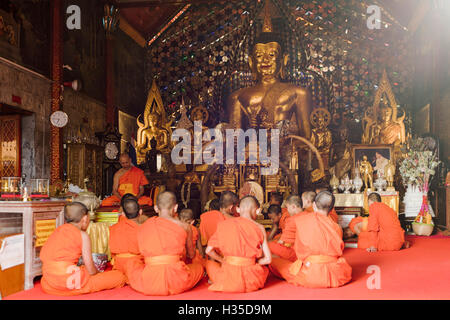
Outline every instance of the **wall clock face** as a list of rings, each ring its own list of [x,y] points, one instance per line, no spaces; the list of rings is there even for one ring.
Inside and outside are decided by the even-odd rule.
[[[105,146],[105,154],[107,158],[111,160],[115,160],[117,157],[119,151],[116,143],[112,142],[108,142]]]
[[[55,112],[51,114],[50,119],[52,125],[56,127],[61,128],[67,125],[68,121],[68,116],[65,112],[61,111],[55,111]]]

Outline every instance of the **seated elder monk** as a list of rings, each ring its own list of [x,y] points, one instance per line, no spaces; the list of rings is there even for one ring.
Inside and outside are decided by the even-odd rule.
[[[152,205],[152,201],[150,197],[144,196],[144,186],[149,183],[142,170],[132,165],[131,160],[128,154],[121,154],[119,161],[122,167],[115,174],[113,180],[113,187],[112,196],[105,198],[102,202],[102,206],[119,206],[122,196],[128,193],[135,195],[138,199],[139,205]]]

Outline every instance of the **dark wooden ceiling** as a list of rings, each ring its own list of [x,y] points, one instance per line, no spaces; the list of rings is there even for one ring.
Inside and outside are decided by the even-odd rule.
[[[126,19],[129,24],[147,40],[156,34],[187,4],[197,4],[201,3],[206,4],[211,3],[224,2],[224,0],[117,0],[115,1],[120,9],[122,17]],[[424,9],[424,3],[430,0],[378,0],[377,2],[399,22],[404,26],[408,26],[410,22],[419,19],[421,15],[420,11]]]

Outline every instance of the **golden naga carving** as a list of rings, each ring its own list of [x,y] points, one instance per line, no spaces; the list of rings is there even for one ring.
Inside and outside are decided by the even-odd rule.
[[[406,142],[406,132],[404,122],[406,116],[406,112],[399,118],[397,114],[397,103],[387,76],[386,70],[385,69],[378,89],[376,92],[374,105],[366,111],[363,121],[363,132],[362,143],[369,144],[393,144],[394,146],[398,146]]]
[[[137,159],[138,163],[144,162],[146,154],[151,148],[151,143],[152,139],[156,140],[156,149],[164,153],[169,152],[172,145],[171,138],[172,131],[171,126],[172,121],[168,121],[166,114],[158,87],[155,80],[154,80],[151,88],[149,92],[145,109],[143,116],[144,123],[141,122],[141,114],[137,119],[137,124],[139,128],[137,134]]]
[[[295,113],[300,136],[310,139],[311,131],[309,119],[312,104],[310,91],[290,83],[284,83],[280,81],[284,76],[286,67],[289,57],[283,50],[279,37],[274,33],[267,6],[270,1],[266,1],[265,13],[263,30],[257,38],[249,57],[249,65],[254,78],[258,81],[256,85],[240,89],[232,93],[227,102],[228,113],[230,117],[229,121],[233,128],[274,128],[281,123],[288,124]]]

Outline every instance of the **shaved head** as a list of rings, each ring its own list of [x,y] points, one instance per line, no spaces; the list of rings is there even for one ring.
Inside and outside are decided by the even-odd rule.
[[[259,202],[255,197],[251,195],[247,195],[240,200],[239,207],[242,209],[258,209],[260,206]]]
[[[125,214],[128,219],[133,219],[139,216],[140,207],[138,203],[138,200],[134,197],[129,197],[124,200],[122,198],[122,207]]]
[[[327,191],[321,191],[316,196],[314,201],[318,210],[327,212],[328,213],[334,206],[335,198],[333,194],[331,192]]]
[[[186,222],[194,220],[194,215],[193,210],[192,210],[188,208],[185,208],[180,211],[179,216],[180,220]]]
[[[119,159],[131,159],[129,155],[127,153],[123,153],[121,154]]]
[[[88,209],[83,203],[79,202],[71,202],[73,203],[66,204],[64,208],[64,218],[66,223],[76,223],[80,222],[83,217],[88,214]]]
[[[236,204],[238,202],[238,198],[236,194],[234,192],[228,191],[224,191],[223,193],[222,191],[219,201],[219,205],[220,209],[225,209]]]
[[[306,201],[310,201],[312,203],[314,200],[316,196],[316,193],[313,191],[307,191],[302,194],[302,199]]]
[[[289,204],[294,205],[300,208],[302,208],[302,200],[300,196],[299,195],[291,194],[293,195],[289,195],[285,201],[286,204]]]
[[[130,156],[128,154],[124,153],[122,153],[119,158],[119,162],[122,167],[122,168],[126,169],[130,169],[132,165]]]
[[[161,210],[171,210],[177,203],[176,197],[174,193],[170,191],[166,191],[159,193],[156,200],[156,206]]]
[[[369,193],[368,199],[369,201],[376,202],[381,202],[382,200],[380,194],[374,192],[370,194]]]

